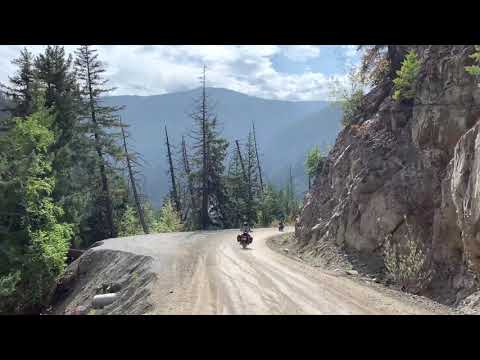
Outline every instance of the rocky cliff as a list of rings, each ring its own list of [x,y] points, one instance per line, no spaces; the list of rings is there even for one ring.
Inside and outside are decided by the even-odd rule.
[[[478,289],[477,274],[480,270],[480,91],[477,80],[465,71],[465,66],[473,63],[469,56],[474,51],[473,46],[454,45],[450,46],[412,46],[421,61],[421,69],[415,85],[415,99],[408,103],[398,103],[392,100],[392,86],[389,80],[372,90],[366,97],[366,107],[357,124],[346,127],[339,135],[323,168],[317,177],[310,193],[306,196],[304,206],[296,225],[296,237],[302,245],[301,251],[321,254],[322,243],[330,242],[346,253],[354,254],[375,271],[384,269],[384,245],[387,237],[393,243],[403,243],[408,235],[425,249],[433,275],[428,285],[421,290],[423,294],[445,303],[455,304]]]

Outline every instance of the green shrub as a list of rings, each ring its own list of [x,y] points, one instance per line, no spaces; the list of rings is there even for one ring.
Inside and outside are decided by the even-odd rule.
[[[354,124],[356,119],[363,111],[365,94],[368,88],[364,80],[362,80],[362,75],[358,68],[352,68],[349,73],[347,83],[336,80],[331,84],[330,95],[333,104],[340,107],[342,111],[342,125],[345,127]]]
[[[307,156],[305,163],[306,174],[311,177],[315,177],[321,166],[323,158],[319,147],[315,145],[315,147],[308,151]]]
[[[475,60],[475,61],[478,65],[466,66],[465,68],[468,73],[475,76],[480,76],[480,47],[479,45],[476,45],[475,48],[476,52],[474,54],[470,55],[471,58]]]
[[[170,200],[168,200],[161,209],[160,212],[159,218],[153,222],[152,227],[153,232],[163,233],[166,232],[178,232],[183,230],[183,226],[180,215],[174,208]]]
[[[417,55],[414,51],[410,51],[406,56],[402,64],[401,69],[396,72],[397,76],[393,81],[394,85],[394,92],[393,99],[397,101],[413,99],[415,95],[415,90],[414,85],[420,69],[420,64]]]
[[[118,225],[118,236],[130,236],[143,234],[143,230],[139,221],[137,214],[135,210],[132,206],[127,205],[127,207]]]

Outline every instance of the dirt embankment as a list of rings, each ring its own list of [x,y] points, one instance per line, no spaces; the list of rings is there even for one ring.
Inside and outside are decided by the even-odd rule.
[[[86,252],[79,258],[70,264],[57,289],[51,313],[59,315],[66,314],[95,314],[99,315],[128,314],[138,315],[147,313],[152,307],[150,296],[152,287],[157,275],[151,271],[150,264],[153,260],[149,257],[116,250],[93,248]],[[94,296],[106,293],[117,293],[121,301],[117,301],[102,308],[95,309],[92,305]]]

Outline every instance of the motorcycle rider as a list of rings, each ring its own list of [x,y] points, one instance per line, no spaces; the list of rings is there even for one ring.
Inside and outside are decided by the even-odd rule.
[[[248,222],[245,221],[243,224],[243,227],[239,230],[243,232],[241,233],[247,233],[247,234],[251,232],[251,229],[249,225],[248,226]]]
[[[243,224],[242,228],[240,230],[242,234],[246,234],[248,236],[249,240],[249,242],[252,242],[253,240],[252,236],[249,234],[251,231],[251,229],[248,223],[248,222],[245,221]],[[237,237],[237,241],[240,241],[241,236],[240,235]]]

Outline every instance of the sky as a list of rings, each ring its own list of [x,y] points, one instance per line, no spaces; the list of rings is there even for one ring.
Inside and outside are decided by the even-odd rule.
[[[355,45],[130,45],[99,45],[94,47],[98,50],[99,57],[106,65],[106,76],[109,80],[109,84],[117,89],[110,95],[155,95],[188,90],[196,88],[200,85],[199,79],[204,63],[207,68],[207,86],[226,88],[261,98],[296,101],[327,100],[331,91],[331,85],[333,81],[347,82],[346,74],[350,65],[358,64],[359,58]],[[0,45],[0,82],[6,83],[17,67],[10,62],[19,54],[24,45]],[[42,52],[45,47],[38,45],[26,46],[34,55]],[[66,44],[65,49],[67,53],[72,53],[78,46]]]

